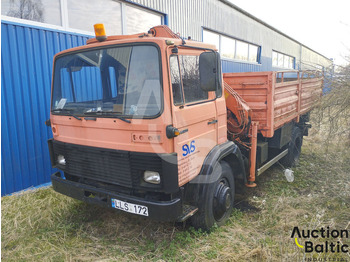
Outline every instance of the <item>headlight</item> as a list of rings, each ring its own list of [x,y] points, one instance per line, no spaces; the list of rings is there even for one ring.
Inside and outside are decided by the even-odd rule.
[[[160,184],[160,176],[158,172],[152,171],[145,171],[144,174],[144,178],[145,182],[151,183],[154,184]]]
[[[57,159],[57,163],[61,165],[66,165],[66,161],[63,155],[58,155]]]

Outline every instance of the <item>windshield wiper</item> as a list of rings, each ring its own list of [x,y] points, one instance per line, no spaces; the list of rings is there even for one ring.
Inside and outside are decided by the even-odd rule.
[[[83,120],[79,117],[71,113],[72,110],[70,109],[66,109],[63,108],[59,109],[55,109],[51,111],[54,112],[63,112],[69,115],[70,116],[71,116],[78,120],[82,121]]]
[[[83,114],[88,115],[97,115],[95,116],[104,115],[110,115],[114,118],[116,118],[128,123],[131,123],[131,121],[121,116],[116,115],[116,112],[108,111],[98,111],[96,112],[86,112]]]

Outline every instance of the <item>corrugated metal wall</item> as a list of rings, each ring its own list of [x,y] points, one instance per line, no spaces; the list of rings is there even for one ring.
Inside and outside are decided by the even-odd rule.
[[[261,59],[260,64],[240,62],[235,61],[235,62],[228,60],[222,60],[222,71],[223,73],[234,72],[250,72],[267,71],[271,71],[272,60],[269,58],[265,57],[261,57]]]
[[[287,70],[284,68],[273,68],[271,62],[272,54],[272,50],[287,54],[296,58],[296,69],[302,68],[301,64],[306,64],[302,60],[307,58],[308,65],[318,64],[327,67],[331,65],[331,61],[311,50],[311,55],[307,53],[306,48],[299,43],[246,15],[232,7],[224,1],[216,0],[179,0],[175,1],[161,0],[127,0],[127,2],[133,3],[157,10],[168,15],[168,26],[175,32],[179,32],[184,37],[191,36],[193,40],[202,41],[202,32],[203,28],[211,29],[220,33],[261,46],[261,65],[259,66],[252,64],[225,60],[223,63],[223,71],[228,72],[262,71],[279,70]],[[265,60],[268,63],[264,64]],[[301,58],[302,49],[303,53]]]
[[[48,29],[30,27],[26,25],[2,21],[1,26],[1,60],[2,64],[1,71],[1,122],[2,126],[1,161],[1,194],[4,195],[30,187],[42,184],[50,181],[50,175],[53,171],[50,165],[49,154],[46,141],[52,136],[51,130],[43,124],[49,117],[50,89],[52,70],[52,62],[54,54],[65,49],[85,44],[87,36],[65,33]]]

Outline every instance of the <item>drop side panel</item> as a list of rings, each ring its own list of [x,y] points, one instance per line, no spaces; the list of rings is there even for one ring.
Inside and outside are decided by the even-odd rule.
[[[299,116],[304,114],[311,110],[313,105],[317,102],[321,94],[323,81],[322,77],[306,78],[298,78],[293,81],[282,81],[276,84],[276,72],[269,72],[232,73],[224,73],[224,81],[232,87],[246,102],[252,110],[252,121],[258,122],[258,131],[265,137],[273,137],[274,131],[285,124],[294,120],[299,122]]]

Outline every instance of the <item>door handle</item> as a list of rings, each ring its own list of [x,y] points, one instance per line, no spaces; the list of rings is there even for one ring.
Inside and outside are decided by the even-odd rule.
[[[189,129],[183,129],[185,130],[181,130],[179,133],[179,134],[183,134],[189,131],[187,130]]]
[[[219,121],[216,119],[214,120],[213,120],[209,122],[208,121],[208,125],[217,123]]]

